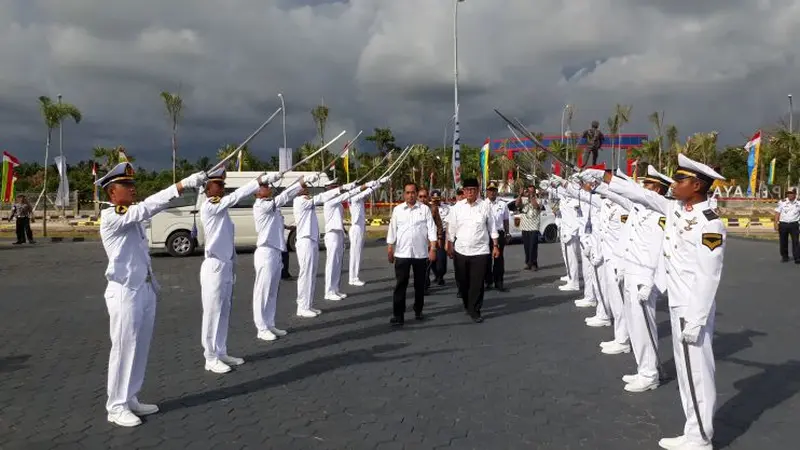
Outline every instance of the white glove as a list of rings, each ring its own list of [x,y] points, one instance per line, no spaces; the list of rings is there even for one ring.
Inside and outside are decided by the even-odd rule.
[[[340,190],[343,192],[346,192],[352,190],[356,185],[355,181],[341,186]]]
[[[308,184],[312,184],[316,183],[319,179],[319,176],[316,172],[305,177],[305,182]]]
[[[593,266],[598,267],[603,263],[603,259],[599,255],[595,255],[593,252],[590,256],[590,262],[591,262]]]
[[[380,184],[381,183],[377,180],[372,180],[374,181],[370,181],[365,184],[367,188],[375,188],[379,186]]]
[[[269,184],[274,183],[280,180],[281,176],[279,172],[270,172],[272,173],[268,173],[262,174],[259,178],[259,184]]]
[[[201,171],[189,176],[181,180],[180,183],[184,189],[189,188],[196,188],[202,185],[207,180],[207,176],[205,172]]]
[[[391,179],[388,177],[384,177],[379,180],[380,184],[384,184],[388,182]]]
[[[597,169],[585,169],[582,173],[582,177],[585,181],[590,182],[588,181],[602,180],[604,179],[605,173],[603,170]]]
[[[641,303],[647,303],[650,297],[652,289],[652,285],[644,285],[639,288],[637,295],[638,301]]]
[[[697,343],[702,327],[701,325],[698,325],[686,323],[684,329],[681,333],[681,341],[687,344],[693,344]]]
[[[569,180],[576,183],[580,183],[581,181],[580,173],[575,173],[570,176]]]

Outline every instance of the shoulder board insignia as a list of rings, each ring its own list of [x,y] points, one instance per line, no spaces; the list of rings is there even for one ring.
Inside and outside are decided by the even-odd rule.
[[[704,216],[705,216],[709,221],[714,220],[719,218],[718,214],[713,210],[712,209],[708,209],[703,211]]]
[[[213,204],[218,204],[220,201],[220,197],[215,196],[209,198],[208,201]]]
[[[712,251],[719,247],[723,245],[723,239],[722,234],[718,233],[702,233],[702,245],[707,247]]]
[[[658,223],[662,230],[665,230],[666,221],[666,217],[664,216],[663,216],[659,218]]]
[[[118,205],[114,209],[117,214],[122,215],[126,214],[128,210],[128,206]]]
[[[628,215],[621,215],[620,219],[622,223],[626,223],[628,219]]]

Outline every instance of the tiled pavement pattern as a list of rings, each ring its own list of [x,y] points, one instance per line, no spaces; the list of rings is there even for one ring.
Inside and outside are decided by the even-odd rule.
[[[109,346],[107,316],[103,299],[105,255],[97,242],[14,247],[2,242],[0,254],[0,449],[43,449],[58,448],[261,449],[603,449],[616,450],[657,448],[657,439],[681,433],[683,423],[675,381],[647,394],[626,394],[619,376],[632,370],[632,355],[602,356],[598,343],[611,337],[611,329],[587,329],[570,296],[554,289],[562,270],[557,246],[545,245],[541,250],[542,272],[519,272],[522,248],[517,245],[508,248],[509,294],[488,293],[483,325],[468,323],[450,285],[427,298],[428,321],[393,331],[387,324],[393,275],[380,246],[365,250],[364,288],[344,287],[351,296],[340,303],[317,302],[324,314],[315,321],[293,318],[294,282],[283,283],[278,314],[279,324],[292,330],[287,337],[272,343],[257,342],[251,316],[252,254],[240,255],[229,349],[249,362],[228,375],[217,376],[203,370],[199,333],[201,313],[198,278],[201,258],[154,257],[154,266],[164,288],[158,307],[155,337],[141,400],[158,403],[163,410],[136,429],[116,429],[105,421],[105,373]],[[716,423],[718,449],[796,449],[800,411],[800,386],[798,266],[779,263],[776,244],[731,239],[719,301],[715,348],[718,361],[719,410]],[[668,335],[661,335],[662,357],[669,371],[674,371]],[[659,329],[663,334],[670,330],[662,307]]]

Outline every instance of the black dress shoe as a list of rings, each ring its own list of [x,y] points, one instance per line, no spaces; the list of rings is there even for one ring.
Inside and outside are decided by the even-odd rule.
[[[462,295],[460,291],[458,292],[457,293],[457,298],[462,298]]]
[[[420,313],[415,313],[415,319],[419,321],[425,320],[424,319],[424,317],[423,313],[419,312]]]
[[[440,286],[444,286],[445,284],[445,280],[444,282],[443,278],[440,278],[437,280],[437,284]]]
[[[498,291],[503,292],[509,292],[509,289],[504,287],[505,286],[500,285],[499,287],[498,285]]]
[[[475,316],[471,318],[474,322],[475,323],[481,323],[483,322],[483,318],[480,316]]]
[[[404,324],[404,319],[400,317],[393,316],[390,320],[389,322],[392,326],[396,327],[403,326]]]

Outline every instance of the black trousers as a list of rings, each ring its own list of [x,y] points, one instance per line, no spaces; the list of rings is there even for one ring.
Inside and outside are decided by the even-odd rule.
[[[528,266],[533,266],[538,267],[538,245],[539,243],[540,233],[537,229],[536,231],[522,231],[522,239],[524,248],[525,260],[525,264]]]
[[[592,160],[591,166],[592,165],[596,165],[599,151],[599,149],[593,149],[587,148],[584,152],[583,159],[583,163],[581,167],[582,168],[586,167],[588,165],[589,157],[591,154]]]
[[[504,260],[504,251],[506,244],[505,235],[505,231],[498,231],[499,236],[498,241],[499,241],[500,257],[495,259],[491,258],[491,252],[493,248],[492,240],[490,238],[489,245],[490,255],[487,266],[485,276],[485,282],[487,286],[494,284],[498,287],[502,287],[505,269]]]
[[[30,226],[30,218],[26,217],[17,217],[16,220],[16,234],[18,243],[24,243],[26,240],[26,236],[28,242],[34,242],[33,237],[32,230]]]
[[[406,294],[412,268],[414,275],[414,312],[418,314],[422,312],[424,304],[425,280],[429,260],[425,258],[418,259],[414,258],[395,258],[395,269],[396,283],[393,296],[393,317],[403,319],[406,309]]]
[[[282,265],[281,278],[287,278],[291,276],[289,272],[289,253],[289,251],[282,252]]]
[[[458,287],[462,300],[465,309],[471,317],[479,317],[483,302],[484,292],[485,289],[483,276],[486,272],[486,267],[491,259],[491,255],[482,255],[468,256],[460,254],[456,252],[454,259],[455,276],[458,281]]]
[[[798,238],[800,234],[800,225],[796,222],[789,223],[785,222],[779,222],[779,242],[780,254],[783,260],[788,260],[788,245],[789,237],[791,237],[792,256],[795,262],[800,262],[800,255],[798,255],[799,248],[798,245]]]
[[[426,282],[426,286],[430,286],[430,274],[433,273],[435,280],[443,279],[447,269],[447,256],[444,244],[445,244],[444,240],[440,240],[439,245],[436,251],[436,261],[429,264]]]

